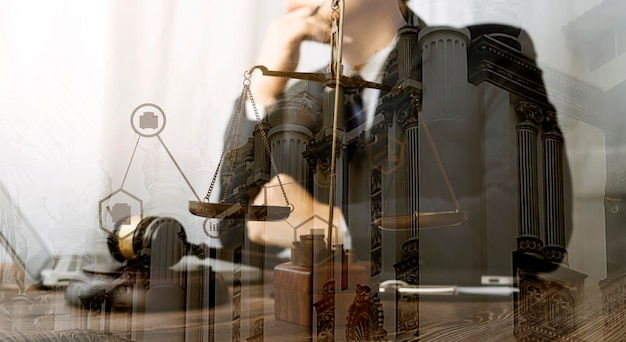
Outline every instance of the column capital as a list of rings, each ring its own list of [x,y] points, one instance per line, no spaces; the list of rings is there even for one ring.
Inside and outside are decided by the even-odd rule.
[[[534,102],[530,101],[521,101],[513,107],[520,118],[520,123],[530,124],[538,125],[543,123],[545,119],[545,115],[543,109],[539,105]]]

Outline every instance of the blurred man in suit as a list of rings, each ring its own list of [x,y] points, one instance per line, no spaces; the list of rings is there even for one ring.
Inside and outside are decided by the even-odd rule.
[[[509,101],[498,91],[492,93],[469,83],[466,72],[436,91],[434,86],[425,84],[420,104],[441,102],[440,108],[453,108],[451,112],[424,110],[424,125],[410,93],[365,87],[360,90],[360,120],[340,120],[341,149],[333,211],[334,243],[353,250],[357,258],[387,265],[387,269],[401,258],[401,245],[410,235],[404,226],[397,232],[380,232],[380,220],[385,216],[393,218],[410,217],[417,210],[430,213],[449,212],[462,208],[468,216],[452,228],[420,231],[420,270],[424,284],[475,284],[484,272],[510,273],[510,258],[516,242],[518,184],[516,178],[515,116],[500,122],[502,115],[491,114],[509,108]],[[278,170],[271,170],[269,163],[263,166],[273,176],[259,181],[247,158],[238,158],[238,180],[231,184],[229,196],[244,203],[284,205],[281,181],[294,209],[287,221],[231,223],[221,240],[226,247],[240,244],[242,234],[252,242],[266,246],[268,252],[290,248],[297,235],[308,233],[308,228],[325,228],[330,215],[328,165],[330,161],[329,129],[332,125],[332,107],[327,100],[328,88],[320,82],[301,81],[287,87],[288,78],[269,77],[254,73],[251,82],[251,90],[259,115],[266,124]],[[420,46],[410,57],[399,54],[399,31],[410,22],[422,34],[430,29],[409,9],[405,0],[347,0],[345,4],[342,74],[395,88],[400,84],[399,63],[409,64],[417,73],[414,81],[422,82],[424,52]],[[271,70],[291,72],[297,68],[302,41],[329,42],[333,12],[331,1],[305,0],[285,0],[286,13],[271,24],[257,62]],[[462,54],[471,40],[486,34],[532,58],[532,42],[521,29],[500,25],[480,25],[461,29],[453,35],[460,38]],[[467,59],[444,61],[444,68],[428,72],[442,79],[459,66],[466,67]],[[249,129],[244,138],[253,136],[255,114],[249,102],[246,112]],[[424,126],[414,141],[410,141],[418,126]],[[508,131],[501,133],[501,127],[508,126]],[[347,119],[350,108],[342,114]],[[249,141],[241,140],[238,147]]]

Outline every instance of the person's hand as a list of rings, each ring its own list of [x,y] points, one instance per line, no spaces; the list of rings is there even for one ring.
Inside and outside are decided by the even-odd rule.
[[[330,21],[315,10],[317,6],[310,4],[303,4],[293,9],[283,16],[276,19],[271,23],[264,41],[256,64],[265,66],[270,70],[294,72],[298,64],[301,43],[306,40],[312,40],[322,42],[328,39],[330,28]],[[254,72],[251,86],[251,90],[256,103],[262,106],[272,105],[285,88],[288,78],[263,76],[258,72]]]
[[[310,234],[311,228],[323,229],[326,237],[328,225],[329,205],[318,201],[311,196],[308,191],[288,175],[280,173],[279,177],[283,184],[289,200],[293,206],[293,210],[288,218],[283,221],[248,221],[247,226],[248,235],[251,241],[261,244],[268,244],[288,248],[292,247],[292,242],[304,234]],[[254,205],[264,205],[281,206],[286,204],[277,178],[275,176],[270,182],[266,183],[253,202]],[[343,239],[340,224],[342,217],[341,211],[335,207],[333,214],[333,244],[343,244]]]

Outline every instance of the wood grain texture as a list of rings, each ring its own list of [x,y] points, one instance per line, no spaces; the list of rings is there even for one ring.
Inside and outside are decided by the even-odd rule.
[[[214,341],[233,341],[232,300],[209,311],[196,310],[144,314],[121,311],[107,313],[70,306],[65,302],[63,290],[43,290],[31,288],[23,294],[14,286],[1,286],[0,291],[0,341],[184,341],[184,336],[194,336],[193,342],[210,336]],[[515,341],[513,321],[513,299],[491,300],[473,300],[461,297],[440,299],[431,297],[422,297],[420,301],[420,333],[412,339],[417,341]],[[264,326],[263,334],[265,341],[310,341],[313,328],[276,319],[274,306],[276,293],[272,283],[261,284],[243,284],[241,292],[241,342],[251,337],[260,317]],[[549,340],[562,341],[625,341],[624,317],[604,312],[598,288],[591,286],[586,289],[586,301],[577,310],[578,320],[577,329],[566,336],[554,336]],[[335,335],[335,341],[344,341],[346,334],[342,326],[345,316],[338,314]],[[392,300],[382,299],[382,306],[387,307],[395,305]],[[387,340],[394,340],[393,331],[388,331]],[[607,324],[617,328],[608,332],[605,328]],[[345,304],[347,308],[352,303],[349,299]],[[268,274],[266,279],[271,280],[272,276]]]

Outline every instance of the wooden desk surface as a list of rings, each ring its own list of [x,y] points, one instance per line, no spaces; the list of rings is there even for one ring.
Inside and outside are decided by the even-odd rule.
[[[233,306],[230,302],[210,310],[200,310],[152,313],[147,314],[118,311],[109,313],[96,310],[88,310],[69,305],[65,300],[63,289],[53,290],[30,289],[21,294],[16,285],[6,284],[0,287],[0,340],[5,341],[221,341],[252,340],[262,321],[262,335],[266,341],[286,341],[311,340],[310,328],[274,319],[274,302],[272,294],[271,278],[266,277],[265,285],[251,284],[242,286],[240,319],[234,319]],[[514,341],[513,328],[514,324],[513,303],[511,299],[495,301],[441,300],[430,300],[424,297],[420,302],[420,334],[414,339],[421,341]],[[591,292],[591,300],[578,310],[577,329],[568,336],[554,336],[554,340],[573,341],[617,341],[624,340],[624,334],[607,334],[604,328],[606,323],[623,324],[623,318],[605,316],[602,309],[601,297],[595,292]],[[335,341],[346,340],[341,323],[337,323]],[[383,306],[393,306],[393,302],[383,301]],[[239,330],[239,336],[232,334]],[[338,321],[345,317],[337,317]]]

